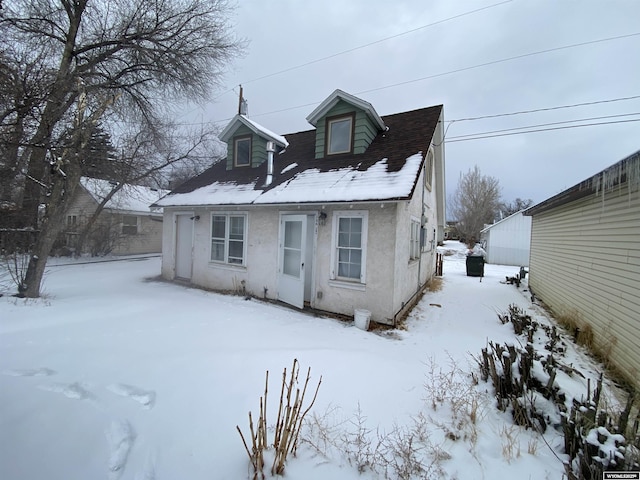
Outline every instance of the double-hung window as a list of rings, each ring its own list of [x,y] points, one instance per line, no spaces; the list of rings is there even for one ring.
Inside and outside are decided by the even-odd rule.
[[[327,155],[345,153],[349,153],[352,149],[353,125],[354,118],[353,115],[349,115],[327,119]]]
[[[234,150],[235,166],[249,166],[251,163],[251,159],[252,141],[251,136],[247,136],[243,137],[239,137],[234,139]]]
[[[134,215],[122,215],[122,234],[129,235],[136,235],[138,232],[138,217]]]
[[[421,234],[421,226],[419,221],[412,218],[410,228],[410,260],[414,260],[419,258],[420,254]]]
[[[352,282],[365,283],[367,230],[368,212],[364,211],[356,212],[335,212],[333,220],[333,235],[332,266],[331,279],[342,280]]]
[[[212,213],[211,230],[211,260],[217,262],[226,263],[236,265],[244,265],[246,253],[246,242],[247,222],[246,215],[242,214],[224,214]]]

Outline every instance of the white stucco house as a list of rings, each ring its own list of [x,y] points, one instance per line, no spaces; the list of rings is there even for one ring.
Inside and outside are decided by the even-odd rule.
[[[337,89],[306,117],[313,129],[286,135],[275,134],[244,115],[236,115],[219,136],[228,146],[227,158],[188,181],[155,204],[164,208],[162,276],[217,290],[232,291],[286,303],[294,306],[352,317],[356,308],[371,311],[371,320],[392,325],[407,312],[434,275],[437,243],[443,240],[445,221],[443,110],[441,105],[381,117],[370,103]]]
[[[87,177],[82,177],[79,186],[66,212],[65,227],[57,246],[62,246],[72,251],[76,250],[79,233],[100,205],[104,202],[104,207],[89,234],[84,248],[86,252],[96,255],[112,254],[116,255],[160,253],[162,249],[162,230],[163,215],[160,208],[151,209],[150,205],[169,192],[166,190],[156,189],[145,186],[125,184],[114,194],[113,190],[117,183],[102,179]]]
[[[531,217],[523,215],[523,211],[519,211],[491,225],[486,226],[480,233],[480,237],[486,252],[485,261],[489,263],[502,265],[529,266],[530,243],[531,237]]]
[[[568,315],[576,320],[580,328],[587,326],[592,330],[594,344],[604,358],[625,375],[636,387],[640,387],[640,242],[640,150],[568,189],[526,210],[524,214],[532,217],[532,232],[529,286],[536,297],[542,300],[556,315]]]

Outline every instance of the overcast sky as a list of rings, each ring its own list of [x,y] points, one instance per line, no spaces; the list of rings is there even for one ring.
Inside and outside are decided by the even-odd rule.
[[[285,134],[311,129],[304,118],[337,87],[370,102],[381,116],[443,103],[447,129],[445,149],[447,198],[455,192],[459,175],[477,164],[483,174],[498,178],[505,201],[528,197],[537,203],[579,182],[640,149],[640,98],[532,113],[468,121],[453,120],[640,96],[640,0],[420,0],[392,1],[370,0],[326,0],[320,1],[282,0],[240,0],[231,20],[236,34],[248,40],[247,54],[234,61],[215,102],[187,114],[204,122],[216,122],[222,129],[237,111],[239,83],[243,85],[251,118],[274,132]],[[462,135],[576,120],[591,119],[579,123],[626,122],[454,142]],[[574,123],[535,127],[530,129],[563,127]]]

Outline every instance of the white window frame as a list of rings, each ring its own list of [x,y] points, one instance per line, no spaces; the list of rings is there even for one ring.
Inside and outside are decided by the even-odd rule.
[[[234,138],[234,165],[237,167],[246,167],[251,165],[252,151],[252,138],[249,134],[245,136],[241,136]],[[248,163],[239,163],[238,147],[238,143],[246,141],[249,143],[248,159]]]
[[[77,219],[77,215],[67,215],[67,229],[74,230],[78,225]]]
[[[137,215],[126,215],[122,214],[121,231],[122,235],[137,235],[139,232],[139,221]],[[132,221],[127,222],[126,219],[130,220],[135,218],[135,226]],[[135,232],[129,231],[124,231],[126,230],[132,229],[132,227],[135,227]]]
[[[327,143],[326,148],[327,155],[331,155],[349,153],[352,151],[353,146],[354,116],[351,114],[330,118],[328,118],[326,126],[327,130],[327,135],[326,139]],[[346,149],[333,151],[331,148],[332,126],[337,123],[343,122],[345,121],[349,121],[349,128],[347,148]]]
[[[421,224],[420,220],[414,217],[411,217],[410,226],[409,251],[409,258],[411,262],[420,258],[421,248]]]
[[[424,181],[424,185],[430,192],[432,188],[432,182],[434,171],[434,161],[435,155],[434,151],[433,146],[430,146],[427,152],[425,160]]]
[[[246,213],[234,212],[212,212],[210,218],[210,225],[209,232],[210,244],[209,261],[216,264],[221,264],[235,266],[246,266],[247,246],[248,224],[248,216]],[[242,257],[238,263],[238,257],[230,257],[229,250],[229,243],[240,241],[231,237],[230,233],[231,223],[230,218],[243,218],[242,247]],[[225,217],[225,230],[224,237],[213,237],[213,229],[214,217]],[[214,240],[221,241],[224,247],[223,252],[223,259],[213,259],[213,244]]]
[[[368,211],[352,211],[338,211],[334,212],[332,220],[332,235],[331,262],[330,279],[342,282],[354,284],[366,284],[366,264],[367,248],[368,226]],[[358,218],[362,219],[361,243],[360,247],[361,253],[361,264],[360,279],[345,277],[338,276],[338,262],[339,258],[338,251],[339,250],[338,241],[339,221],[343,218]]]

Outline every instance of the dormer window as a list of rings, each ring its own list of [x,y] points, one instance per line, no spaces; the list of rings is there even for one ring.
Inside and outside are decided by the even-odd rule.
[[[252,141],[251,136],[247,136],[243,137],[239,137],[234,139],[234,153],[235,165],[236,167],[245,166],[249,166],[251,163],[251,153]]]
[[[350,153],[352,151],[353,139],[353,131],[354,115],[327,118],[327,155],[346,153]]]

